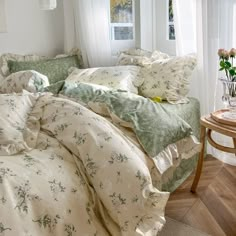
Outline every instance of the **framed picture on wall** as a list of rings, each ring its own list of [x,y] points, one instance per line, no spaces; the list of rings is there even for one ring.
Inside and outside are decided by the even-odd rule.
[[[5,6],[5,0],[0,0],[0,33],[8,31],[7,30],[6,21]]]

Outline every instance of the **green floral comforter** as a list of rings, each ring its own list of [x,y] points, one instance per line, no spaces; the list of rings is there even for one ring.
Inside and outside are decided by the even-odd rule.
[[[198,152],[200,146],[197,140],[193,135],[191,126],[179,116],[159,103],[155,103],[151,100],[135,94],[121,91],[109,90],[103,90],[97,85],[82,83],[68,83],[66,82],[60,94],[66,95],[68,97],[84,103],[95,112],[101,115],[111,117],[113,122],[121,126],[131,128],[143,149],[154,162],[158,170],[162,174],[173,165],[174,159],[178,159],[181,160],[181,153],[192,153],[192,155]]]
[[[37,114],[36,121],[26,128],[36,130],[34,126],[40,123],[40,131],[34,136],[38,138],[34,149],[26,151],[26,150],[11,156],[0,156],[0,236],[23,235],[33,236],[52,235],[58,236],[63,235],[69,236],[76,235],[114,235],[123,235],[127,236],[138,235],[156,235],[165,222],[164,215],[164,209],[169,193],[159,191],[154,183],[160,182],[161,178],[154,169],[152,160],[121,131],[105,119],[79,104],[66,99],[45,95],[38,99],[31,114]]]

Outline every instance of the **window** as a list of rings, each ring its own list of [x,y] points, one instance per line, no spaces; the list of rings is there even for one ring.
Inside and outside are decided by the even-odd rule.
[[[175,35],[174,20],[173,9],[172,0],[168,0],[168,25],[167,23],[168,27],[168,31],[167,29],[168,35],[168,39],[171,40],[175,40]]]
[[[110,0],[110,29],[111,43],[113,54],[115,55],[118,51],[133,47],[135,46],[135,42],[134,11],[134,0]]]
[[[134,38],[134,34],[133,13],[133,1],[131,0],[110,0],[110,10],[111,30],[111,39],[114,40],[133,40]]]

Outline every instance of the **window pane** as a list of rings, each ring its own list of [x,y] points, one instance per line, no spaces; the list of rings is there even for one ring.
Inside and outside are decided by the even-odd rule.
[[[133,27],[114,27],[114,40],[133,40]]]
[[[175,32],[174,25],[169,25],[169,40],[175,40]]]
[[[168,40],[175,40],[175,30],[173,22],[174,22],[173,7],[173,1],[171,0],[167,0],[169,4],[168,5],[168,21],[169,21],[167,25],[168,27],[168,36],[166,36],[170,39]]]
[[[133,21],[133,15],[132,0],[110,0],[111,22],[112,23],[132,23]]]
[[[169,22],[173,22],[174,19],[173,14],[173,9],[172,0],[169,0]]]

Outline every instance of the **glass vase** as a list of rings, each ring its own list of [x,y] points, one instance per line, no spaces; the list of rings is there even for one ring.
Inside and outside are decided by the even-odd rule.
[[[230,116],[228,118],[232,119],[236,119],[236,82],[233,82],[226,79],[220,79],[220,80],[222,83],[223,87],[223,91],[222,100],[226,107],[229,111],[226,115]]]

